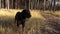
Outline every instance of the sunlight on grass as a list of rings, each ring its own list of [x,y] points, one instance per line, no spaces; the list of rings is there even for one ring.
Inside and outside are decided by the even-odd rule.
[[[10,10],[4,9],[0,9],[0,15],[5,16],[15,16],[16,12],[20,11],[21,12],[23,10],[18,10],[14,9],[16,10],[12,9],[8,9]],[[39,18],[44,19],[44,17],[42,17],[40,13],[42,13],[38,10],[30,10],[32,17],[33,18]]]
[[[8,11],[7,9],[0,9],[0,17],[4,23],[4,24],[9,24],[9,23],[12,23],[10,25],[13,25],[13,26],[11,26],[11,28],[7,28],[9,34],[14,34],[15,32],[12,31],[13,28],[15,29],[16,28],[15,25],[13,23],[14,23],[14,18],[16,13],[19,11],[21,12],[23,9],[20,10],[18,9],[18,10],[17,9],[9,9]],[[26,26],[25,27],[26,27],[26,30],[27,32],[32,32],[31,30],[33,30],[34,28],[36,28],[36,23],[41,23],[39,22],[40,21],[40,19],[44,19],[44,17],[41,14],[40,10],[30,10],[32,16],[30,20],[26,22]],[[1,27],[1,30],[0,31],[4,33],[5,32],[5,28],[3,28]],[[27,26],[28,25],[28,26]],[[12,29],[11,28],[12,28]],[[30,30],[29,29],[30,29]]]
[[[30,20],[26,21],[26,25],[25,26],[26,29],[24,30],[30,34],[31,34],[32,31],[33,31],[33,33],[36,33],[36,30],[39,32],[39,34],[40,34],[40,29],[39,29],[41,27],[41,24],[45,23],[45,21],[44,21],[45,18],[41,15],[41,13],[51,13],[55,15],[60,15],[60,12],[50,12],[50,11],[44,11],[44,12],[40,11],[40,10],[30,10],[32,17],[30,18]],[[23,9],[19,10],[19,9],[9,9],[8,11],[7,9],[0,9],[0,21],[2,21],[2,24],[4,22],[3,26],[5,24],[8,24],[8,28],[7,28],[8,34],[14,34],[15,32],[13,30],[16,29],[16,25],[14,24],[14,18],[16,14],[19,11],[21,12]],[[0,33],[2,33],[2,34],[6,34],[4,33],[5,32],[5,29],[4,26],[2,27],[2,26],[0,26]],[[10,28],[10,27],[12,27]],[[38,28],[36,29],[36,28]],[[10,25],[10,26],[9,26]],[[12,26],[11,25],[12,25]],[[36,26],[37,25],[37,26]],[[39,31],[38,30],[39,30]]]
[[[51,14],[55,16],[60,17],[60,11],[56,11],[52,12],[54,11],[47,11],[49,10],[45,11],[42,13]]]
[[[54,14],[60,16],[60,11],[57,11],[52,14]]]

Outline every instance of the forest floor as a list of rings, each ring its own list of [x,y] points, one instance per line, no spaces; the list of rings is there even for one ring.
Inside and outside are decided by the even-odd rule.
[[[30,10],[32,16],[28,21],[26,21],[26,23],[25,23],[25,30],[24,31],[26,32],[24,34],[50,34],[51,33],[51,34],[56,34],[57,33],[57,34],[60,34],[60,30],[59,29],[60,29],[60,11],[55,11],[55,12],[49,11],[47,10],[47,11],[41,11],[41,10]],[[17,34],[16,29],[17,29],[17,27],[16,24],[14,22],[15,15],[19,11],[21,12],[23,9],[19,10],[19,9],[8,9],[8,10],[7,9],[0,9],[0,34]],[[43,31],[45,31],[43,32]],[[48,31],[48,32],[47,31]],[[46,33],[47,32],[47,33]]]

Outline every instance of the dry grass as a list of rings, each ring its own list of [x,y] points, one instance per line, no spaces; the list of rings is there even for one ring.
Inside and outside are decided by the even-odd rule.
[[[23,9],[19,10],[20,9],[16,10],[18,9],[8,9],[10,10],[4,9],[0,9],[0,15],[7,16],[15,16],[16,12],[19,11],[21,12]],[[30,10],[31,12],[32,17],[35,18],[33,17],[38,18],[42,18],[43,20],[43,17],[39,14],[42,13],[38,10]]]
[[[0,33],[2,34],[6,34],[7,31],[7,34],[16,34],[16,24],[14,22],[15,15],[17,11],[22,11],[24,9],[18,10],[20,9],[8,9],[10,10],[4,9],[0,9],[0,24],[1,22],[0,27]],[[25,29],[25,34],[41,34],[41,30],[40,29],[44,24],[45,22],[46,24],[45,18],[40,14],[43,13],[50,13],[55,15],[59,15],[60,17],[60,12],[53,12],[55,13],[46,11],[44,12],[40,12],[40,10],[30,10],[32,16],[27,22],[26,20]]]
[[[51,14],[55,16],[60,17],[60,11],[54,11],[56,12],[51,11],[47,11],[49,10],[43,12],[46,13]]]
[[[4,9],[0,9],[0,16],[1,28],[0,26],[1,31],[0,29],[1,34],[6,34],[7,31],[7,34],[15,34],[16,33],[15,29],[16,31],[16,25],[14,23],[14,18],[17,11],[22,11],[24,9],[18,10],[20,9],[8,9],[10,10]],[[39,25],[39,29],[40,27],[40,21],[44,19],[44,17],[39,13],[42,13],[38,10],[30,10],[32,16],[27,22],[26,20],[25,30],[25,34],[32,34],[32,30],[34,34],[36,34],[36,32],[37,30],[40,34],[40,30],[38,31],[36,28],[36,23],[39,24],[38,27]]]

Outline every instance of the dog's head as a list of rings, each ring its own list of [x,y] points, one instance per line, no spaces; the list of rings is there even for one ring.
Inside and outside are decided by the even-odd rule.
[[[26,18],[30,18],[31,16],[30,11],[26,9],[25,8],[22,12],[22,13],[25,17]]]

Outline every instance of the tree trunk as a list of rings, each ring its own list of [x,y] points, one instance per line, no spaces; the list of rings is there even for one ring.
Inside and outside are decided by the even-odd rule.
[[[55,10],[55,1],[57,0],[54,0],[54,12]]]
[[[1,7],[1,0],[0,1],[0,9]]]
[[[44,9],[45,11],[46,0],[44,0]]]
[[[8,10],[9,8],[9,0],[4,1],[6,2],[6,6],[5,6]]]
[[[2,3],[1,7],[3,8],[4,7],[3,0],[1,0],[1,5]]]
[[[7,8],[8,10],[9,8],[9,0],[7,0],[8,5]]]

